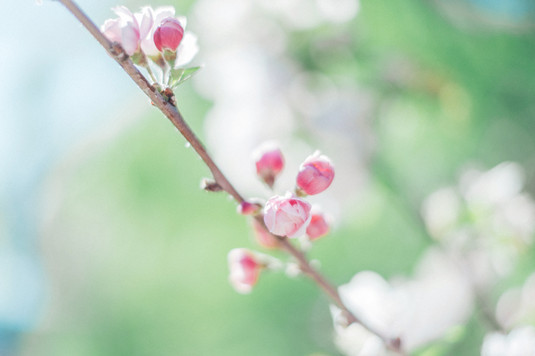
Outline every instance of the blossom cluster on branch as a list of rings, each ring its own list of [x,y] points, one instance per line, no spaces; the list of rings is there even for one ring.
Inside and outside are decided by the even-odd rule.
[[[481,351],[482,355],[494,355],[498,349],[502,354],[513,354],[535,347],[535,331],[529,323],[533,316],[533,276],[520,288],[508,291],[502,295],[494,312],[487,297],[491,288],[500,278],[508,275],[514,267],[517,258],[532,241],[535,230],[535,202],[523,191],[523,172],[518,164],[504,163],[486,172],[472,170],[464,174],[458,187],[444,188],[432,194],[423,204],[422,213],[424,224],[434,243],[423,255],[412,277],[386,280],[375,272],[361,271],[337,291],[325,282],[323,286],[336,305],[331,308],[335,330],[335,339],[341,351],[349,355],[380,355],[403,351],[411,352],[438,339],[447,339],[455,330],[466,325],[475,305],[482,305],[493,330],[485,336]],[[254,155],[257,176],[271,191],[271,196],[265,200],[255,198],[243,200],[225,178],[214,175],[215,182],[205,189],[231,191],[238,202],[237,213],[252,217],[252,226],[258,245],[268,249],[277,249],[284,245],[289,252],[295,248],[297,261],[284,262],[272,256],[244,248],[233,249],[228,253],[229,281],[238,293],[249,293],[257,283],[263,270],[286,270],[288,274],[316,273],[301,252],[311,248],[311,242],[329,233],[329,223],[322,211],[307,200],[307,196],[320,194],[330,187],[334,177],[334,168],[329,158],[316,152],[303,161],[295,178],[295,187],[284,195],[275,194],[276,182],[286,163],[280,149],[273,145],[264,145]],[[133,63],[146,70],[154,83],[154,87],[174,105],[172,89],[192,75],[199,67],[184,68],[198,51],[195,36],[186,30],[186,18],[175,16],[174,10],[168,7],[156,8],[144,7],[134,14],[124,6],[113,9],[118,17],[106,21],[100,30],[112,42],[120,44]],[[153,69],[159,69],[159,79],[154,74]],[[288,239],[296,239],[299,249]],[[172,90],[169,95],[163,88]],[[214,174],[213,166],[207,163]]]
[[[447,344],[468,327],[468,322],[477,307],[481,309],[479,313],[489,330],[484,337],[481,349],[482,356],[509,355],[535,355],[535,273],[529,276],[523,287],[507,290],[499,299],[495,306],[490,298],[494,286],[513,272],[516,262],[533,242],[535,230],[535,200],[524,190],[525,175],[521,165],[513,162],[504,162],[489,170],[468,169],[462,174],[458,185],[441,188],[429,195],[422,204],[422,217],[429,234],[435,243],[425,251],[417,265],[413,276],[392,278],[388,281],[374,271],[360,271],[346,284],[339,287],[341,298],[349,309],[379,330],[388,335],[402,337],[405,352],[415,352],[424,347],[433,348],[433,341],[441,340]],[[382,341],[359,325],[343,326],[338,308],[331,307],[336,334],[335,341],[342,352],[354,356],[391,354]]]
[[[142,7],[139,11],[134,13],[124,6],[119,6],[112,9],[118,17],[106,20],[101,27],[101,31],[110,41],[120,44],[126,53],[134,63],[147,71],[153,82],[162,88],[168,87],[173,88],[189,78],[199,67],[184,68],[187,64],[191,62],[198,51],[197,38],[193,33],[185,30],[187,22],[186,18],[182,16],[175,17],[175,8],[168,6],[153,9],[149,6]],[[154,75],[154,68],[158,68],[159,76]]]
[[[288,191],[285,195],[275,195],[268,199],[265,203],[256,198],[243,201],[237,208],[238,213],[253,216],[262,220],[253,219],[253,228],[257,243],[264,248],[271,249],[280,247],[279,239],[291,238],[298,239],[301,243],[301,248],[305,249],[310,246],[310,242],[326,235],[329,231],[329,225],[325,216],[318,206],[313,206],[304,198],[308,195],[316,195],[326,190],[331,184],[334,178],[334,167],[329,158],[317,151],[305,159],[299,168],[296,179],[296,185],[293,193]],[[261,269],[280,269],[283,262],[273,263],[274,259],[263,254],[243,248],[231,250],[228,256],[230,274],[229,279],[233,287],[240,293],[249,293],[257,282]],[[257,175],[268,187],[273,188],[277,177],[284,168],[284,159],[281,150],[272,143],[265,143],[253,153]],[[287,266],[295,271],[295,264],[291,263]],[[272,263],[265,263],[269,259]]]

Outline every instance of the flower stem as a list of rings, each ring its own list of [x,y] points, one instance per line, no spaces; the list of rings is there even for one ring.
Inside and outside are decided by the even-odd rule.
[[[57,0],[67,8],[118,63],[150,99],[154,105],[168,118],[195,150],[210,170],[216,183],[239,203],[245,201],[242,197],[228,180],[206,150],[203,144],[187,124],[176,107],[165,100],[162,96],[146,79],[133,64],[120,45],[111,42],[101,33],[99,29],[72,0]],[[327,279],[311,266],[304,254],[293,245],[285,237],[273,236],[280,241],[283,248],[297,260],[302,271],[312,279],[343,312],[346,316],[349,324],[358,323],[374,334],[381,338],[387,347],[401,353],[401,343],[399,339],[388,338],[372,328],[350,312],[341,299],[337,290]],[[257,219],[266,230],[263,219],[260,215]]]
[[[151,68],[150,69],[150,65],[148,62],[145,67],[145,68],[151,79],[154,83],[156,83],[158,82]]]

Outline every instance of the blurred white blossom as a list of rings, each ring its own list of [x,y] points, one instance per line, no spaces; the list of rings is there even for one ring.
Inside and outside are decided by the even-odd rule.
[[[431,248],[424,255],[418,265],[413,278],[409,279],[402,278],[392,279],[389,283],[375,272],[367,271],[357,273],[349,283],[340,287],[339,292],[344,303],[356,316],[378,331],[390,338],[401,337],[403,349],[409,352],[447,334],[452,328],[465,322],[472,312],[473,298],[471,287],[463,272],[453,260],[437,249]],[[379,339],[358,325],[345,328],[337,324],[337,308],[333,307],[331,309],[335,323],[335,341],[340,350],[347,355],[382,355],[387,354]]]
[[[462,202],[460,196],[454,188],[450,187],[446,187],[438,190],[430,195],[423,203],[422,212],[428,230],[433,237],[439,239],[445,236],[456,227],[460,218]]]
[[[472,169],[466,171],[461,176],[459,186],[443,188],[431,194],[422,204],[422,213],[427,229],[432,237],[441,243],[453,255],[467,267],[475,284],[480,287],[488,287],[498,278],[508,275],[512,271],[517,255],[532,243],[535,230],[535,201],[526,193],[522,191],[525,178],[522,167],[516,163],[504,162],[487,171]]]
[[[348,326],[344,326],[345,320],[340,309],[332,305],[330,307],[333,320],[335,333],[334,340],[339,350],[348,356],[359,356],[374,355],[378,356],[385,355],[396,355],[386,348],[382,340],[377,336],[371,333],[360,324],[354,323]]]
[[[324,23],[329,23],[346,22],[354,18],[358,12],[360,7],[360,0],[318,0],[314,1],[306,0],[257,0],[257,3],[270,12],[277,18],[284,22],[285,25],[297,29],[303,29],[316,27]]]
[[[292,58],[290,45],[292,34],[305,28],[311,29],[321,25],[337,26],[354,18],[359,10],[359,0],[314,1],[304,0],[231,0],[224,3],[217,0],[200,0],[195,5],[190,23],[192,27],[204,29],[199,34],[203,49],[201,55],[206,68],[194,78],[198,91],[214,103],[205,120],[206,140],[212,148],[216,161],[226,168],[226,174],[247,195],[258,195],[260,191],[266,196],[272,193],[255,179],[254,165],[249,158],[249,153],[263,141],[277,139],[285,153],[286,167],[274,188],[276,193],[282,193],[294,184],[299,164],[312,151],[319,149],[332,158],[337,167],[337,177],[330,192],[316,199],[336,218],[342,210],[339,206],[355,195],[347,193],[359,191],[367,180],[365,163],[371,151],[369,121],[372,113],[373,101],[368,93],[346,78],[344,85],[334,83],[325,76],[305,70],[297,58]]]
[[[514,329],[507,335],[497,332],[493,332],[489,333],[485,336],[481,350],[481,356],[535,356],[535,327],[531,326],[526,326]]]
[[[499,298],[496,309],[496,319],[504,328],[509,329],[524,324],[535,322],[535,272],[527,280],[521,288],[514,288],[507,291]]]

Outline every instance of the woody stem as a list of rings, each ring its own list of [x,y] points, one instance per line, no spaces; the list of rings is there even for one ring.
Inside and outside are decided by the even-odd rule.
[[[200,140],[191,129],[175,106],[168,102],[147,80],[134,65],[121,46],[108,40],[91,20],[72,0],[57,0],[65,6],[117,62],[145,94],[149,97],[152,102],[171,122],[191,145],[210,170],[217,185],[223,190],[229,194],[239,203],[244,202],[243,198],[229,181],[211,157]],[[285,237],[273,236],[280,241],[283,248],[297,260],[302,271],[313,280],[345,315],[349,324],[358,323],[374,334],[381,338],[390,349],[397,351],[401,351],[400,339],[390,339],[372,328],[350,312],[341,299],[337,290],[325,277],[312,267],[304,254],[293,245]],[[267,231],[262,217],[256,217],[263,227]]]

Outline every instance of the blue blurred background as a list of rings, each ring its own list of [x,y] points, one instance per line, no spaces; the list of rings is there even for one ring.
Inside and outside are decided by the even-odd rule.
[[[282,274],[265,274],[251,296],[237,295],[227,283],[226,252],[237,246],[255,247],[248,223],[235,213],[235,204],[226,197],[197,190],[201,178],[210,174],[192,150],[119,67],[59,3],[47,0],[40,6],[28,1],[5,3],[0,18],[0,114],[0,355],[337,355],[326,297],[306,279],[290,279]],[[323,271],[338,284],[347,282],[358,270],[371,269],[387,277],[410,273],[423,250],[432,244],[418,211],[425,197],[441,186],[455,184],[463,167],[471,163],[488,169],[503,161],[516,161],[526,170],[526,191],[535,196],[535,4],[531,1],[421,1],[351,0],[327,1],[209,0],[147,3],[133,0],[120,3],[134,10],[144,5],[172,5],[189,19],[188,28],[198,34],[201,50],[196,61],[206,66],[194,79],[177,90],[180,111],[207,144],[237,187],[248,195],[266,196],[266,190],[254,179],[253,168],[247,166],[249,152],[265,139],[277,139],[288,156],[288,171],[279,188],[284,191],[293,178],[300,161],[318,147],[337,164],[337,176],[330,195],[318,200],[334,214],[335,230],[315,245],[310,257],[320,259]],[[485,326],[472,320],[472,329],[458,339],[454,349],[467,356],[478,352]],[[115,2],[79,0],[79,4],[98,25],[111,16]],[[532,248],[523,255],[519,269],[496,290],[519,284],[534,267]]]

